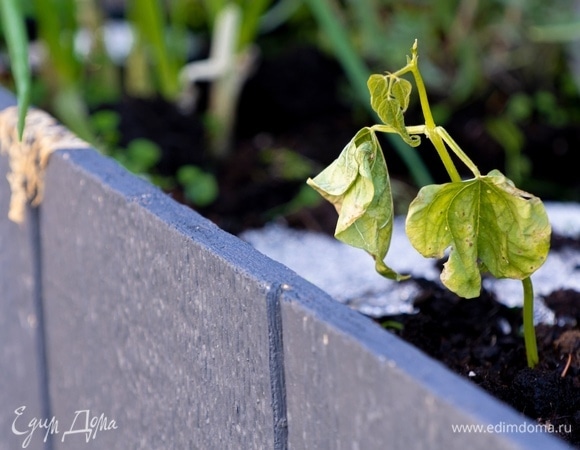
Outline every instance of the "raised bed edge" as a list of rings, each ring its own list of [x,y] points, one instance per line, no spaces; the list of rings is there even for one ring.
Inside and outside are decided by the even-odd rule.
[[[55,195],[66,195],[66,185],[50,186],[68,174],[95,190],[87,199],[89,209],[109,196],[119,205],[125,205],[142,220],[153,220],[160,229],[164,227],[184,242],[191,243],[205,255],[220,263],[240,284],[250,280],[267,303],[260,311],[268,329],[268,362],[270,393],[266,396],[271,403],[271,429],[263,435],[270,435],[275,447],[315,447],[314,443],[332,448],[349,447],[356,444],[363,448],[376,448],[391,441],[394,448],[411,445],[415,448],[430,448],[434,445],[460,449],[466,445],[478,448],[565,448],[564,444],[549,436],[525,433],[505,433],[453,434],[450,423],[494,425],[499,423],[524,424],[530,422],[473,385],[446,370],[438,363],[381,329],[370,320],[336,302],[285,267],[266,258],[238,239],[220,230],[194,212],[175,202],[144,181],[129,174],[115,163],[91,150],[61,151],[53,155],[47,174],[47,196],[40,210],[40,226],[46,247],[47,239],[58,226],[54,223],[43,224],[44,218],[62,216],[63,202],[53,202]],[[70,406],[71,387],[83,398],[83,385],[69,386],[64,390],[55,385],[60,379],[51,376],[50,396],[53,410],[58,410],[60,401]],[[61,327],[56,331],[49,327],[58,324],[53,318],[46,333],[61,336],[47,343],[49,359],[59,354],[58,344],[74,336]],[[45,253],[43,271],[45,278],[51,261],[71,256]],[[53,270],[49,278],[54,286],[67,286],[53,279],[59,273]],[[83,233],[82,229],[67,228],[64,223],[67,234]],[[2,108],[12,103],[3,98]],[[99,393],[93,392],[90,400],[95,400]]]

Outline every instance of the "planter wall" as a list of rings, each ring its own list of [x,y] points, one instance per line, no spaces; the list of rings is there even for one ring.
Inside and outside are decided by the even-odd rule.
[[[452,424],[527,425],[531,422],[359,314],[338,303],[282,265],[266,257],[93,150],[81,149],[53,153],[46,175],[45,197],[39,209],[30,210],[22,227],[7,221],[9,190],[4,178],[8,167],[6,157],[0,157],[0,330],[2,341],[0,411],[0,449],[21,448],[24,438],[11,432],[17,407],[28,407],[17,425],[24,427],[32,417],[54,417],[60,423],[44,444],[45,430],[36,430],[27,448],[77,449],[82,448],[270,449],[299,448],[373,449],[378,448],[497,448],[566,448],[562,442],[542,433],[453,433]],[[85,411],[100,420],[96,433],[67,433],[85,429]],[[15,102],[9,95],[0,97],[1,109]]]
[[[32,416],[41,417],[48,413],[45,404],[46,384],[42,336],[39,324],[43,319],[38,316],[40,295],[36,281],[40,265],[36,253],[38,230],[35,214],[31,214],[30,220],[19,226],[7,219],[10,189],[6,177],[8,169],[8,159],[0,157],[0,235],[0,372],[1,376],[0,403],[3,409],[0,413],[0,449],[15,449],[23,441],[10,432],[14,417],[13,410],[24,404]],[[3,108],[14,103],[13,98],[4,91],[0,91],[0,103]]]

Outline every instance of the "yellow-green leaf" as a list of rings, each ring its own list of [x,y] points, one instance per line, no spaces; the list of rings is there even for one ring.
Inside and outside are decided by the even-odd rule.
[[[481,289],[481,271],[487,270],[497,278],[523,279],[528,277],[544,263],[549,250],[551,229],[545,209],[540,199],[515,187],[513,183],[498,171],[494,170],[485,176],[466,181],[424,187],[410,206],[406,224],[406,232],[413,246],[425,257],[443,257],[446,250],[450,249],[449,258],[441,275],[442,284],[460,296],[470,298],[478,296]]]
[[[383,154],[375,134],[370,128],[362,128],[342,151],[338,158],[314,179],[308,179],[307,183],[334,205],[339,215],[335,233],[336,238],[348,244],[365,250],[374,258],[376,271],[387,278],[400,280],[406,278],[387,267],[383,261],[390,245],[393,223],[393,208],[390,182]]]
[[[412,89],[411,83],[403,78],[399,78],[389,74],[384,75],[372,74],[367,83],[371,97],[371,105],[382,121],[394,129],[402,138],[406,143],[414,147],[420,145],[420,137],[416,135],[411,136],[407,131],[404,120],[404,112],[408,109],[410,96]]]

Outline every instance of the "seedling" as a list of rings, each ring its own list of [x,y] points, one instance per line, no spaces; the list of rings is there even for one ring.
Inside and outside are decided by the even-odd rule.
[[[334,205],[339,215],[335,233],[337,239],[368,252],[374,258],[376,271],[389,279],[402,280],[410,276],[397,273],[384,263],[392,235],[394,214],[391,187],[386,163],[376,132],[396,133],[411,147],[419,146],[423,134],[432,142],[451,180],[444,184],[423,186],[410,205],[406,220],[406,232],[413,247],[426,258],[443,258],[448,251],[448,259],[441,274],[441,281],[451,291],[464,298],[478,297],[481,290],[481,274],[487,272],[495,277],[521,280],[523,287],[523,315],[525,344],[528,366],[533,367],[539,362],[533,319],[533,288],[530,276],[545,262],[549,249],[551,229],[545,209],[540,199],[515,187],[514,183],[496,169],[483,176],[474,163],[443,128],[435,124],[418,64],[417,40],[414,42],[411,56],[403,68],[393,73],[371,75],[368,81],[372,107],[383,123],[361,129],[346,146],[337,159],[313,179],[306,182]],[[411,74],[417,90],[425,125],[405,126],[404,115],[409,105],[413,84],[402,76]],[[473,178],[462,180],[447,148],[472,172]]]
[[[561,375],[563,379],[572,365],[577,367],[580,362],[580,330],[571,329],[564,332],[554,343],[556,347],[562,354],[567,356],[567,361]]]

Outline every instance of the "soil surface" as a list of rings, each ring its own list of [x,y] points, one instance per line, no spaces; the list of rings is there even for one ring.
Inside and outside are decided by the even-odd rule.
[[[203,208],[192,207],[227,231],[237,234],[244,230],[262,226],[278,211],[292,226],[333,233],[337,214],[327,202],[293,211],[279,208],[294,199],[305,181],[282,177],[272,151],[290,149],[310,161],[313,176],[335,158],[359,128],[370,123],[366,112],[353,109],[340,93],[345,82],[338,65],[312,48],[286,48],[275,60],[264,60],[245,88],[239,108],[236,134],[231,157],[225,162],[212,161],[204,150],[205,138],[201,114],[193,112],[186,115],[160,100],[140,100],[128,98],[115,107],[121,112],[122,144],[141,136],[157,142],[163,150],[163,157],[156,169],[158,174],[173,175],[181,164],[195,164],[216,174],[221,194],[214,203]],[[562,426],[562,438],[580,448],[580,293],[572,291],[553,292],[544,300],[558,315],[559,325],[536,327],[541,363],[533,370],[527,368],[521,330],[521,309],[508,309],[484,291],[479,299],[463,300],[423,280],[424,293],[416,303],[419,313],[387,318],[402,324],[402,330],[392,330],[430,355],[539,423]],[[557,178],[561,191],[533,192],[547,200],[563,193],[574,201],[580,185],[572,151],[580,139],[580,130],[555,130],[531,122],[526,153],[533,162],[533,175],[539,186],[552,186]],[[462,110],[446,127],[462,147],[470,149],[470,154],[483,172],[495,167],[503,170],[503,152],[483,130],[483,112],[490,114],[489,105],[484,99]],[[392,177],[407,189],[414,191],[405,167],[385,142],[384,148]],[[436,180],[444,181],[443,167],[428,155],[426,161]],[[576,241],[554,238],[554,246],[579,245]],[[177,188],[169,194],[188,204]],[[566,169],[556,177],[550,171],[559,166]]]
[[[550,425],[566,441],[580,447],[580,328],[580,293],[568,290],[554,292],[545,298],[545,302],[556,314],[559,325],[554,326],[540,325],[536,327],[540,364],[533,369],[527,367],[522,331],[522,312],[520,308],[509,308],[499,303],[486,291],[477,299],[461,299],[431,282],[422,280],[423,294],[414,304],[420,312],[414,315],[402,315],[386,318],[392,331],[459,374],[469,379],[538,423]],[[391,327],[394,320],[402,326],[402,330],[395,330]]]

